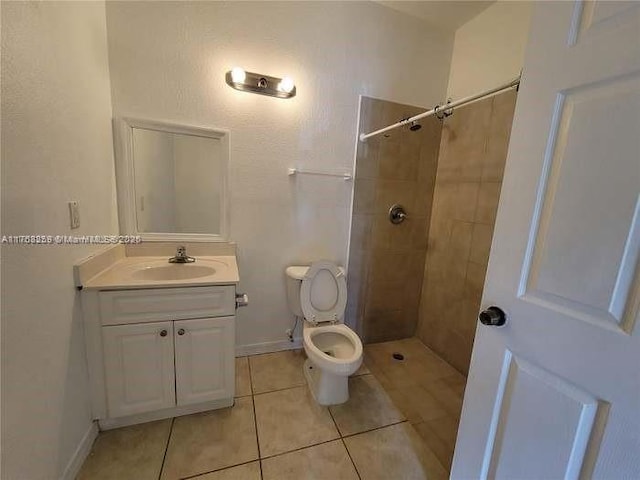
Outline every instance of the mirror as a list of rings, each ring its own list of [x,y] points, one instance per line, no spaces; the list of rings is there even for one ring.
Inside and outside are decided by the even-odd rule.
[[[224,240],[226,236],[226,176],[229,154],[228,131],[217,130],[162,123],[145,120],[123,119],[120,123],[117,168],[119,208],[122,233],[139,235],[144,239],[181,240],[193,240],[199,238],[210,240]]]

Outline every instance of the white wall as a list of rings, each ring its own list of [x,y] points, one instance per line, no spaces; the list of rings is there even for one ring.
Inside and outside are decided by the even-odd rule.
[[[525,48],[528,37],[532,6],[532,2],[520,1],[498,1],[458,29],[455,34],[455,40],[447,96],[455,100],[494,87],[513,79],[519,74],[523,65]]]
[[[112,147],[111,108],[106,37],[105,7],[103,3],[2,2],[2,234],[111,234],[117,231]],[[82,439],[92,425],[89,409],[87,375],[78,295],[73,286],[72,264],[95,248],[72,246],[22,246],[2,245],[2,478],[35,480],[59,478]],[[69,231],[67,200],[79,200],[82,224],[79,230]]]
[[[274,349],[292,323],[285,296],[284,270],[287,265],[327,258],[345,264],[350,220],[351,184],[340,179],[313,177],[288,178],[287,167],[299,166],[336,171],[350,171],[353,167],[359,94],[422,106],[432,106],[445,96],[453,37],[427,26],[419,20],[371,2],[107,2],[107,15],[114,114],[223,128],[231,130],[230,193],[230,237],[239,244],[240,289],[249,292],[251,305],[238,311],[237,344]],[[250,71],[276,76],[292,75],[298,87],[298,95],[289,101],[235,91],[225,84],[224,73],[236,64]]]

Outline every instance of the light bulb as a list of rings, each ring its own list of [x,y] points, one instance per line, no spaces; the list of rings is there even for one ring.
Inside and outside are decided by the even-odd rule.
[[[286,93],[290,93],[294,88],[294,82],[292,78],[288,77],[284,77],[281,81],[278,86],[278,90],[279,90]]]
[[[245,70],[239,67],[234,67],[231,71],[231,78],[234,83],[242,83],[244,82],[246,78],[246,74]]]

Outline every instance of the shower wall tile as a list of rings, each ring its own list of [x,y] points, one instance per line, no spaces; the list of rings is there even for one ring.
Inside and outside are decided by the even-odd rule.
[[[429,226],[430,216],[422,218],[417,218],[414,224],[413,222],[411,236],[412,234],[412,248],[420,250],[426,250],[428,243]]]
[[[484,182],[480,184],[477,202],[477,208],[474,222],[494,226],[499,200],[501,186],[501,182]]]
[[[505,162],[515,107],[515,101],[517,94],[516,90],[511,90],[495,97],[493,101],[493,110],[490,123],[486,154],[484,159],[482,173],[482,181],[491,182],[496,181],[501,183],[503,175]]]
[[[353,212],[355,214],[373,214],[375,211],[376,185],[376,179],[363,179],[359,178],[356,172],[356,178],[354,182],[354,189]]]
[[[480,302],[484,286],[484,282],[486,274],[487,266],[486,264],[477,264],[473,262],[468,262],[465,283],[465,288],[464,293],[465,299],[468,299],[472,301]]]
[[[441,122],[431,117],[420,122],[423,128],[413,132],[404,127],[357,144],[356,167],[348,281],[349,295],[347,310],[348,322],[355,324],[364,341],[369,343],[409,337],[414,334],[418,320],[434,188],[436,180],[437,154],[440,144]],[[421,108],[363,97],[361,102],[360,131],[372,131],[422,112]],[[397,203],[403,204],[409,219],[398,225],[391,224],[388,219],[389,207]]]
[[[476,223],[473,227],[473,231],[469,261],[486,265],[488,262],[493,232],[492,226],[483,224]]]
[[[415,181],[418,174],[420,155],[420,143],[415,141],[401,141],[381,138],[378,156],[378,172],[377,179]]]
[[[351,233],[351,248],[358,250],[368,250],[372,243],[371,233],[373,222],[373,216],[359,213],[355,213],[355,209],[354,207],[353,222]]]
[[[424,217],[417,217],[411,216],[402,223],[395,225],[390,222],[387,213],[374,216],[371,235],[374,248],[396,253],[418,250],[426,250],[427,245],[428,225],[428,219]]]
[[[481,181],[483,159],[491,118],[493,99],[489,98],[456,110],[454,114],[446,119],[442,131],[440,150],[438,161],[438,181]]]
[[[416,217],[425,217],[428,225],[433,206],[433,194],[435,186],[435,178],[431,179],[432,180],[424,179],[425,180],[418,179],[417,187],[415,192],[413,210]]]
[[[379,214],[386,213],[393,204],[397,203],[401,204],[407,209],[407,213],[413,209],[417,185],[417,181],[403,181],[383,179],[378,179],[376,185],[375,212]]]
[[[385,126],[384,119],[384,111],[381,105],[381,100],[363,96],[361,99],[360,124],[360,132],[370,132],[381,128]],[[374,137],[371,139],[376,140],[381,137]]]
[[[389,284],[402,284],[409,275],[416,270],[415,266],[418,262],[420,258],[417,254],[413,259],[415,252],[409,251],[401,253],[392,252],[387,249],[374,249],[370,260],[369,271],[369,282],[377,282]]]
[[[363,322],[363,334],[364,338],[367,343],[376,343],[390,340],[406,338],[412,336],[415,329],[415,324],[404,317],[401,310],[389,311],[379,313],[365,312]]]
[[[428,238],[428,243],[417,333],[421,340],[463,373],[467,374],[481,301],[499,197],[516,97],[514,90],[455,110],[455,114],[445,120],[441,136]]]
[[[378,172],[378,155],[379,151],[378,149],[379,143],[376,137],[370,139],[361,147],[362,142],[360,142],[356,156],[356,179],[373,179],[377,178]]]

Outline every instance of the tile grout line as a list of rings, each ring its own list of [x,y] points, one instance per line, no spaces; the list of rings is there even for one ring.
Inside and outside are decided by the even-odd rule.
[[[247,363],[249,375],[250,388],[251,392],[251,400],[253,409],[254,421],[254,426],[256,434],[256,442],[258,454],[258,460],[260,472],[260,479],[263,480],[262,461],[262,457],[260,447],[258,430],[257,423],[257,418],[255,404],[255,398],[254,393],[253,380],[250,360],[251,356],[247,356]]]
[[[344,447],[348,457],[352,464],[359,480],[363,480],[354,461],[350,453],[344,440],[344,438],[332,413],[330,407],[326,407],[335,425],[337,430],[340,437],[340,440]]]
[[[281,456],[292,453],[299,452],[299,451],[315,447],[329,443],[337,441],[341,439],[341,437],[337,437],[332,439],[323,441],[309,445],[304,446],[278,453],[263,457],[262,460],[272,459]]]
[[[345,440],[342,436],[340,439],[354,468],[356,472],[356,474],[359,480],[362,480],[362,476],[361,476],[348,448],[346,444]]]
[[[330,406],[326,406],[327,410],[333,422],[337,432],[338,432],[339,438],[342,438],[343,436],[341,431],[331,411]]]
[[[266,394],[284,391],[307,386],[306,382],[302,383],[293,385],[287,387],[279,388],[272,390],[263,391],[255,393],[255,392],[250,395],[256,396],[264,395]],[[351,375],[350,378],[357,377],[361,377],[374,374],[370,371],[368,372],[356,375]],[[244,395],[235,398],[241,398],[249,396],[249,395]]]
[[[158,480],[160,480],[161,479],[165,464],[171,437],[173,432],[175,417],[172,417],[170,426],[169,433],[165,447],[160,470],[158,477]]]
[[[249,460],[241,463],[223,467],[212,470],[199,473],[185,477],[180,477],[180,480],[189,480],[196,479],[199,477],[213,473],[231,469],[252,463],[259,460]]]
[[[305,386],[305,385],[306,384],[302,383],[300,384],[292,385],[292,386],[265,391],[262,392],[252,393],[253,396],[258,396],[266,394],[284,391]]]
[[[405,423],[407,423],[412,424],[405,418],[406,419],[402,420],[385,425],[354,433],[346,435],[340,438],[350,438],[359,435],[372,432],[386,428],[398,425]]]

